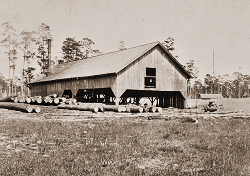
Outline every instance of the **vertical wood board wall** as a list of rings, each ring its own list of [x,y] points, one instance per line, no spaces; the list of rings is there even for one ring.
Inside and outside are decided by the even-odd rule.
[[[116,95],[120,96],[127,90],[125,89],[142,90],[165,91],[180,91],[186,99],[187,93],[187,76],[185,72],[181,68],[160,46],[156,46],[128,66],[118,73],[118,77],[116,82],[117,86]],[[145,88],[144,81],[146,74],[146,67],[152,68],[156,68],[156,88]]]
[[[84,78],[80,78],[64,80],[53,81],[49,82],[34,84],[31,87],[31,96],[45,96],[57,93],[61,97],[64,91],[65,90],[70,90],[72,91],[72,95],[75,96],[76,95],[78,90],[80,89],[84,89],[103,88],[109,88],[114,84],[116,77],[116,75],[111,75],[107,76],[92,77]]]

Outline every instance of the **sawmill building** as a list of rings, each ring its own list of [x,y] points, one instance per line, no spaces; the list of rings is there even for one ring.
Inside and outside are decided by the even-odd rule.
[[[170,107],[184,108],[184,103],[187,96],[187,83],[191,76],[185,69],[168,51],[160,42],[156,42],[147,44],[123,50],[100,55],[86,59],[65,63],[59,64],[52,68],[51,72],[48,76],[42,75],[33,81],[29,83],[29,85],[31,92],[31,96],[45,96],[53,94],[58,94],[58,96],[65,96],[69,98],[77,98],[78,101],[85,102],[96,102],[122,104],[133,102],[138,104],[142,97],[147,97],[152,103],[156,102],[157,106],[164,107]]]

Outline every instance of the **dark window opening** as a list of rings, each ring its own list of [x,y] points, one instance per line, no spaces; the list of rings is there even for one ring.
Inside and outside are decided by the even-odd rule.
[[[156,68],[146,68],[146,76],[156,76]]]
[[[145,78],[145,87],[148,88],[156,88],[156,78],[146,77]]]
[[[145,88],[156,88],[156,68],[146,68],[146,72],[145,83]]]

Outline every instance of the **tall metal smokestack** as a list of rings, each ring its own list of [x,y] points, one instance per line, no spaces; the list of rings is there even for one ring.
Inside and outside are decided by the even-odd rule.
[[[51,71],[51,39],[48,39],[48,72],[50,75]]]

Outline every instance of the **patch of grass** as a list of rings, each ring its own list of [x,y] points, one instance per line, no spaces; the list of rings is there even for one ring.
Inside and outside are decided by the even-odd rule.
[[[200,120],[198,126],[192,123],[181,123],[177,120],[165,121],[156,120],[151,121],[141,118],[125,118],[120,118],[101,121],[97,119],[76,122],[72,121],[53,121],[49,120],[39,121],[19,119],[0,119],[0,148],[2,152],[0,156],[1,165],[0,172],[4,175],[116,175],[226,175],[236,175],[236,173],[244,175],[249,175],[250,155],[249,151],[250,143],[249,136],[250,122],[247,120],[239,119],[221,120],[223,119],[210,120],[206,119]]]
[[[179,153],[184,151],[180,148],[182,147],[173,146],[169,146],[167,147],[161,147],[157,149],[160,151],[170,153]]]
[[[168,133],[164,135],[163,138],[164,139],[168,139],[170,136],[170,134]]]

